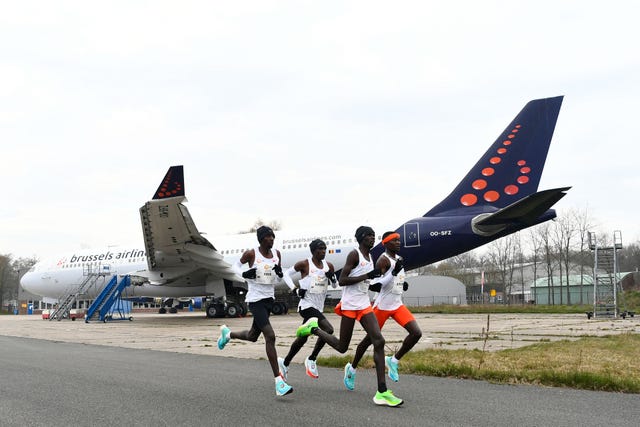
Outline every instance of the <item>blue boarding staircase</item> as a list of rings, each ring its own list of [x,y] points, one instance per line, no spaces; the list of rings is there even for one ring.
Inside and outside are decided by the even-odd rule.
[[[122,303],[122,300],[119,298],[124,288],[130,285],[130,278],[128,275],[122,277],[118,283],[118,276],[113,276],[109,283],[105,287],[88,309],[85,320],[86,323],[97,318],[103,322],[110,320],[132,320],[132,317],[126,317],[124,311],[118,308],[118,302]],[[120,315],[117,319],[113,316],[116,312]]]
[[[103,279],[110,274],[110,265],[101,265],[97,268],[94,266],[89,265],[87,266],[83,266],[83,276],[85,277],[83,281],[77,289],[59,298],[59,303],[57,308],[50,315],[49,320],[57,319],[59,321],[65,318],[75,319],[70,314],[70,312],[77,300],[82,296],[93,286],[98,286],[99,279]]]

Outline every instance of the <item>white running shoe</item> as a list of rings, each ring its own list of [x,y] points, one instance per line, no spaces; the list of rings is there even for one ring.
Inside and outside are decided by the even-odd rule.
[[[279,357],[277,358],[280,371],[282,377],[285,381],[287,380],[288,368],[284,363],[284,358]]]
[[[312,360],[307,357],[305,360],[306,374],[311,377],[315,379],[317,379],[319,376],[317,368],[316,361]]]

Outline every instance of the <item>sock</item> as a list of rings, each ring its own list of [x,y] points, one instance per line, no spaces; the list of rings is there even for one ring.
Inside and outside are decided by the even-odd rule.
[[[351,373],[355,373],[356,371],[356,369],[355,369],[351,366],[350,365],[349,369]]]
[[[399,360],[394,356],[396,355],[392,356],[391,360],[392,362],[397,364]]]
[[[379,383],[378,388],[378,392],[383,393],[387,391],[387,388],[385,383]]]

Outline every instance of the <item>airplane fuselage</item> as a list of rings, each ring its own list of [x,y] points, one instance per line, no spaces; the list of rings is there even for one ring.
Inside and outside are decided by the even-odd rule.
[[[94,299],[113,275],[135,275],[148,269],[146,254],[144,248],[128,246],[101,250],[84,250],[66,254],[37,263],[20,281],[24,289],[35,294],[56,299],[74,292],[86,278],[88,272],[102,273],[102,277],[82,293],[85,299]],[[513,231],[504,232],[491,236],[480,236],[472,230],[471,223],[473,216],[420,217],[407,222],[397,229],[402,237],[401,255],[405,262],[405,268],[409,271],[476,248]],[[308,245],[314,238],[322,238],[327,244],[326,260],[332,263],[337,271],[343,267],[348,253],[358,246],[352,232],[294,233],[278,232],[273,247],[281,251],[283,268],[288,268],[300,260],[310,257]],[[184,268],[193,272],[176,280],[168,280],[161,285],[144,283],[125,288],[122,298],[145,297],[183,297],[206,296],[210,294],[206,286],[207,272],[187,262]],[[240,234],[215,238],[220,253],[229,264],[235,263],[245,250],[256,248],[258,244],[254,234]],[[384,251],[380,242],[382,233],[388,230],[377,230],[376,245],[372,251],[375,259]],[[555,211],[550,210],[539,218],[541,222],[555,217]],[[159,277],[170,277],[172,272],[161,270],[155,273]]]

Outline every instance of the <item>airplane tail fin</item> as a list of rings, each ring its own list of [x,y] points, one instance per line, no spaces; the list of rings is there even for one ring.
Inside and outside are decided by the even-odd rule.
[[[178,166],[171,166],[167,172],[164,178],[155,193],[154,192],[153,200],[163,199],[171,197],[176,197],[185,196],[184,176],[183,171],[183,165]]]
[[[434,216],[452,214],[489,212],[504,208],[526,197],[536,193],[539,183],[563,98],[563,96],[529,101],[453,191],[450,195],[423,216]]]

